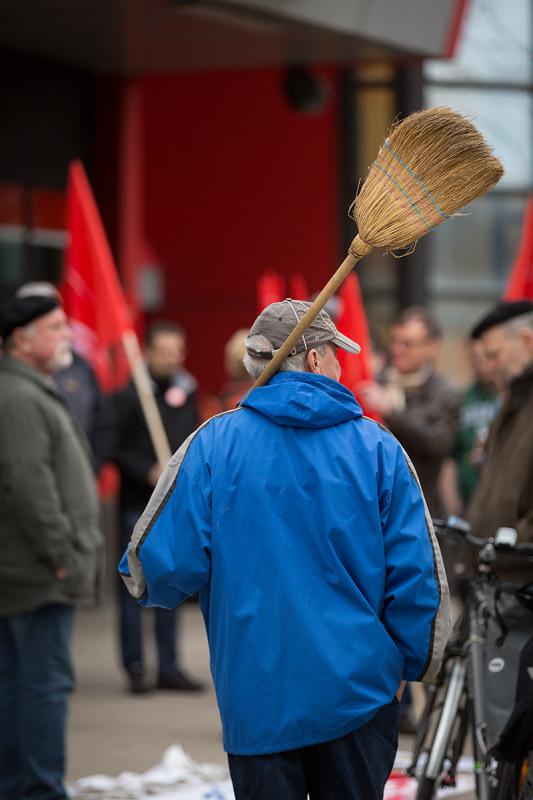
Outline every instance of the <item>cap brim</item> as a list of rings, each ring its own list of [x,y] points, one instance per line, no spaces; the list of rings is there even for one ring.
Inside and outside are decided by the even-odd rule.
[[[333,341],[337,346],[349,353],[354,354],[359,354],[361,351],[361,346],[338,331]]]

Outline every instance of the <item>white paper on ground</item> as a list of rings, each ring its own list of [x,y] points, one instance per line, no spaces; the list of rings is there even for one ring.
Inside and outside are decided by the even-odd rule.
[[[121,773],[116,779],[99,774],[78,780],[68,787],[70,797],[74,800],[165,800],[235,800],[227,768],[221,765],[196,763],[179,745],[173,745],[166,750],[160,763],[141,775],[129,772]],[[398,752],[395,764],[395,769],[386,786],[384,800],[414,800],[416,792],[416,780],[399,772],[410,763],[409,753]],[[457,797],[474,789],[473,766],[471,759],[461,759],[456,788],[441,790],[438,797],[443,799]]]
[[[196,763],[179,745],[173,745],[166,750],[160,763],[141,775],[129,772],[122,773],[115,779],[100,774],[81,779],[72,784],[68,788],[70,797],[76,800],[151,800],[155,798],[159,800],[235,800],[227,768],[220,765]]]

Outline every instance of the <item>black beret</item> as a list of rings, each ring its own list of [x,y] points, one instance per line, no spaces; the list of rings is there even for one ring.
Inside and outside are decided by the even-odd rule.
[[[32,295],[24,297],[16,297],[0,307],[0,337],[6,339],[17,328],[25,325],[40,317],[58,307],[60,304],[59,298],[51,296]]]
[[[480,338],[483,333],[491,328],[504,323],[514,318],[528,313],[533,312],[533,302],[526,300],[518,300],[516,301],[501,301],[475,325],[471,332],[471,339],[475,340]]]

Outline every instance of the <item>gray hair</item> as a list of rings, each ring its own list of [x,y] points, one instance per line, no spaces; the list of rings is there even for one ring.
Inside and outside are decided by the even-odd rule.
[[[528,312],[510,319],[503,326],[507,335],[513,337],[518,335],[521,329],[525,328],[533,329],[533,311],[528,311]]]
[[[307,361],[307,351],[290,355],[281,363],[278,369],[279,372],[291,371],[298,372],[308,372]],[[256,379],[263,373],[270,361],[270,359],[253,356],[246,352],[243,358],[243,363],[246,370],[252,379]],[[262,335],[256,335],[248,338],[247,342],[258,352],[272,352],[272,345],[267,338]],[[326,345],[322,344],[312,348],[317,350],[323,356],[326,351]]]

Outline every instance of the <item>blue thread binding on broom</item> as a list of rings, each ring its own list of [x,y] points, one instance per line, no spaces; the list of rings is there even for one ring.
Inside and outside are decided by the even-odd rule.
[[[435,210],[446,220],[449,216],[444,212],[442,210],[436,200],[416,174],[412,172],[399,156],[394,152],[385,141],[383,145],[391,154],[418,183],[429,198],[434,206]]]
[[[374,165],[378,167],[389,179],[402,193],[406,197],[408,201],[420,218],[426,227],[430,230],[435,227],[428,223],[420,211],[417,206],[410,197],[395,180],[387,171],[384,167],[383,167],[375,160]]]

